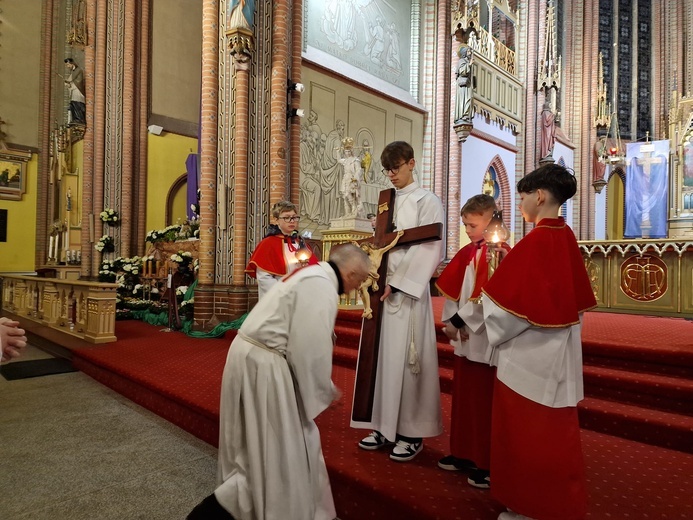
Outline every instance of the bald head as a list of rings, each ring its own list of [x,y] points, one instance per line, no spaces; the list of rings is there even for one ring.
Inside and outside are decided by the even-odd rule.
[[[336,265],[341,275],[345,293],[347,293],[358,288],[367,277],[370,269],[370,260],[367,254],[358,246],[351,244],[342,244],[332,248],[328,259]]]

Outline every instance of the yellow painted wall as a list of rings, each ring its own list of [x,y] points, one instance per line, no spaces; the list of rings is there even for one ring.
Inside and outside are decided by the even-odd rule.
[[[180,221],[184,221],[187,217],[187,183],[180,186],[173,197],[172,214],[171,223],[175,224]]]
[[[26,174],[26,191],[21,201],[12,201],[0,199],[0,209],[8,209],[7,242],[0,242],[0,272],[33,272],[35,268],[36,215],[37,189],[38,155],[33,154],[31,160],[27,163]]]
[[[164,133],[159,136],[148,134],[148,169],[146,225],[147,231],[166,227],[165,217],[166,211],[166,197],[172,185],[176,179],[186,172],[186,167],[185,163],[189,154],[197,151],[197,139],[170,133]],[[174,216],[182,208],[183,217],[185,212],[185,206],[178,203],[174,205]]]

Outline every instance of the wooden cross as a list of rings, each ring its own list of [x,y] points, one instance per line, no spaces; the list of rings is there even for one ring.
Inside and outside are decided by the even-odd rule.
[[[387,251],[383,256],[378,271],[378,290],[373,292],[371,296],[372,319],[364,319],[363,321],[355,385],[355,390],[352,417],[353,421],[366,422],[371,420],[374,399],[381,327],[381,317],[382,303],[380,299],[387,284]],[[395,189],[380,191],[376,222],[375,234],[371,242],[379,248],[383,247],[391,243],[397,235],[393,230],[393,214],[395,199]],[[403,230],[404,234],[399,238],[396,247],[443,239],[443,223],[438,223]]]

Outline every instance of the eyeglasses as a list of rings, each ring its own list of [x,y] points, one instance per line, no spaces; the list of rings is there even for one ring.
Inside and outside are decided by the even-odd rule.
[[[277,217],[287,223],[290,222],[297,222],[301,219],[300,218],[299,216],[294,216],[290,217]]]
[[[409,161],[405,161],[395,168],[387,169],[389,168],[384,168],[381,170],[384,175],[396,175],[401,168],[401,167],[405,165]]]

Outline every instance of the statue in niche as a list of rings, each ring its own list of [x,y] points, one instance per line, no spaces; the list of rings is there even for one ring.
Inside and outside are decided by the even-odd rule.
[[[68,36],[67,43],[71,45],[77,44],[80,45],[87,45],[86,12],[86,0],[73,0],[72,5],[72,19],[71,26],[68,32]]]
[[[230,0],[228,5],[227,16],[227,30],[238,29],[252,30],[254,15],[254,0]]]
[[[551,109],[550,102],[546,100],[543,106],[541,116],[542,125],[541,130],[542,130],[541,139],[541,149],[540,158],[545,158],[551,156],[553,151],[555,140],[555,120],[556,114]]]
[[[85,88],[84,79],[84,75],[83,71],[72,58],[65,58],[64,62],[69,74],[64,78],[65,84],[69,91],[70,95],[70,103],[68,111],[68,125],[86,125],[86,119]]]
[[[356,218],[362,211],[361,192],[361,180],[363,175],[361,165],[361,160],[354,155],[354,142],[353,138],[347,137],[342,140],[342,157],[338,160],[343,166],[344,171],[340,189],[340,193],[344,201],[345,218]]]
[[[472,74],[473,52],[471,47],[461,46],[458,52],[460,58],[455,71],[457,90],[456,94],[455,119],[456,123],[462,122],[471,123],[472,117],[472,93],[473,87]]]

